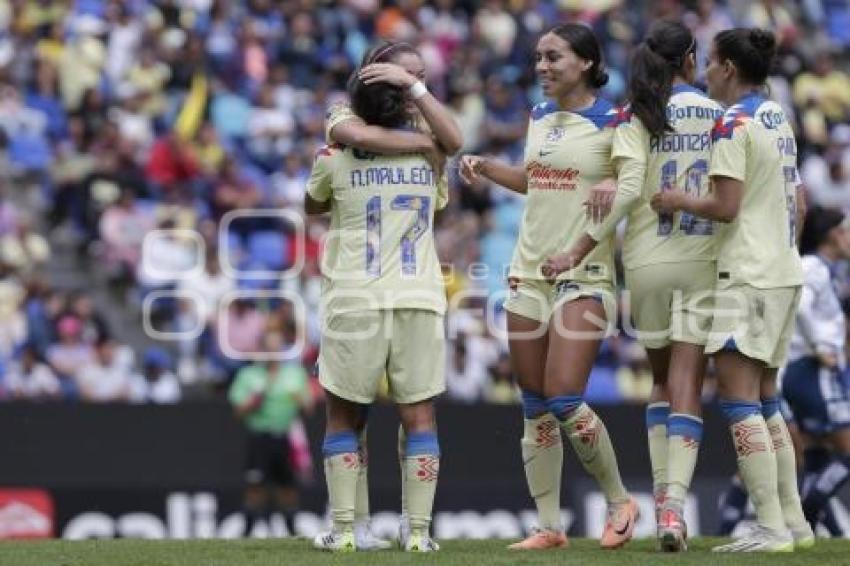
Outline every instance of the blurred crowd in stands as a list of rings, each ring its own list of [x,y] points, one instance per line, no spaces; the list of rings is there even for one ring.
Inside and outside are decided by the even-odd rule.
[[[531,56],[538,34],[558,21],[585,21],[602,38],[611,79],[603,94],[623,101],[630,54],[650,22],[663,17],[682,20],[697,33],[701,68],[714,33],[734,25],[761,26],[778,33],[782,57],[770,84],[772,94],[786,109],[798,134],[802,173],[811,202],[850,211],[850,3],[846,0],[715,0],[625,2],[616,0],[395,0],[242,0],[0,0],[0,375],[2,398],[62,398],[92,401],[175,402],[191,392],[224,389],[243,364],[234,353],[258,351],[264,334],[279,333],[290,362],[313,372],[318,343],[319,243],[327,221],[302,218],[303,193],[314,153],[324,143],[323,122],[327,106],[343,97],[346,78],[376,37],[414,43],[426,62],[429,88],[450,106],[464,133],[464,151],[521,159],[528,109],[542,97],[532,74]],[[464,402],[515,402],[516,396],[498,307],[485,317],[489,297],[504,296],[505,278],[522,211],[522,199],[497,186],[462,184],[451,166],[451,205],[437,220],[438,251],[448,270],[450,345],[447,358],[448,397]],[[608,339],[591,378],[590,400],[646,399],[652,382],[643,350],[627,337]],[[153,331],[182,336],[155,346],[125,343],[124,329],[108,322],[105,309],[133,312],[138,327],[145,312]],[[78,266],[88,284],[69,286],[62,274],[69,264]],[[293,265],[303,266],[293,277],[278,275]],[[241,215],[235,212],[258,209],[268,214]],[[303,222],[306,245],[295,238]],[[162,229],[143,247],[145,236]]]

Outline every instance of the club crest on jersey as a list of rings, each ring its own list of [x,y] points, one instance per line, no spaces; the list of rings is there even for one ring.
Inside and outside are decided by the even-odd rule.
[[[760,119],[765,128],[770,129],[774,129],[778,127],[785,122],[785,118],[782,112],[776,111],[765,111],[760,114]]]
[[[545,143],[555,143],[563,139],[566,133],[565,127],[561,126],[557,126],[550,129],[545,138]]]

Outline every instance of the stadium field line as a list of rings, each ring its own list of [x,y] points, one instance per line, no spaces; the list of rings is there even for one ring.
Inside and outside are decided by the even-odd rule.
[[[506,540],[467,540],[445,541],[439,553],[424,556],[392,551],[332,555],[313,550],[307,539],[243,540],[97,540],[75,541],[60,540],[42,541],[0,542],[0,566],[271,566],[339,564],[352,565],[402,565],[406,564],[431,565],[529,565],[546,564],[594,566],[599,565],[693,564],[800,565],[833,565],[850,564],[850,540],[819,540],[815,548],[790,554],[746,554],[724,555],[709,552],[712,546],[723,543],[727,539],[701,538],[690,542],[691,551],[684,554],[661,554],[654,551],[654,540],[634,541],[621,551],[601,551],[594,539],[571,539],[569,549],[538,552],[513,552],[505,550]]]

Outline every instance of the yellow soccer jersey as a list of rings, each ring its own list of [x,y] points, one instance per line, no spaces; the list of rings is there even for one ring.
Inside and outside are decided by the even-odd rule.
[[[760,289],[801,285],[803,281],[801,263],[796,244],[796,188],[800,183],[796,163],[796,145],[793,132],[781,107],[776,103],[753,93],[729,108],[715,126],[709,175],[729,177],[742,181],[744,185],[741,206],[736,220],[720,228],[718,256],[718,279],[732,283],[744,283]]]
[[[519,237],[512,259],[510,276],[525,279],[541,279],[540,266],[546,258],[556,253],[566,251],[590,226],[584,204],[588,197],[590,188],[614,174],[611,162],[611,147],[614,130],[624,117],[623,110],[600,98],[589,108],[579,112],[561,111],[553,101],[540,104],[533,109],[528,129],[524,162],[528,189]],[[559,278],[581,282],[615,282],[612,237],[602,240],[576,269],[562,273]]]
[[[338,124],[347,120],[353,119],[362,120],[354,113],[349,104],[338,102],[331,105],[328,109],[325,116],[325,139],[328,144],[333,143],[331,135],[331,130]]]
[[[363,121],[360,117],[356,115],[348,104],[339,102],[330,106],[326,112],[325,127],[325,139],[327,144],[333,144],[335,140],[332,140],[331,131],[334,126],[342,122],[352,119]],[[448,177],[444,174],[439,180],[439,195],[447,200],[438,209],[443,208],[447,202],[449,189],[448,188]],[[424,120],[418,119],[418,115],[413,127],[424,133],[430,133],[430,129]]]
[[[640,195],[628,212],[628,222],[623,247],[623,263],[628,270],[654,264],[715,259],[715,227],[711,221],[686,213],[660,215],[652,210],[649,203],[654,193],[678,187],[691,195],[706,196],[710,186],[708,174],[711,144],[711,133],[715,122],[723,113],[721,106],[690,85],[676,85],[667,104],[667,116],[673,131],[661,137],[653,137],[637,116],[630,115],[629,120],[618,127],[614,135],[612,155],[618,174],[618,191]],[[597,240],[609,234],[618,221],[615,208],[614,218],[594,227],[588,233]]]
[[[447,204],[446,182],[438,182],[430,165],[419,155],[382,156],[333,144],[317,152],[307,189],[308,195],[321,202],[331,201],[331,230],[325,243],[321,265],[322,273],[326,279],[324,306],[326,313],[395,308],[418,308],[444,313],[446,305],[445,290],[433,239],[433,212]]]

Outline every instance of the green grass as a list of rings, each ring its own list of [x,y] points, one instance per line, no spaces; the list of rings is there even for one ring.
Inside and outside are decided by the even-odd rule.
[[[721,555],[710,553],[709,549],[725,539],[700,538],[690,542],[691,551],[686,554],[667,555],[654,552],[654,541],[644,540],[631,543],[624,551],[601,551],[595,540],[573,539],[569,549],[543,552],[509,552],[505,550],[506,541],[446,541],[437,555],[411,555],[396,551],[334,555],[314,551],[307,540],[203,540],[182,541],[118,540],[88,541],[0,542],[0,566],[281,566],[295,564],[379,564],[520,565],[545,564],[606,565],[685,564],[764,564],[827,565],[850,564],[850,540],[823,540],[813,549],[792,554],[751,554]]]

